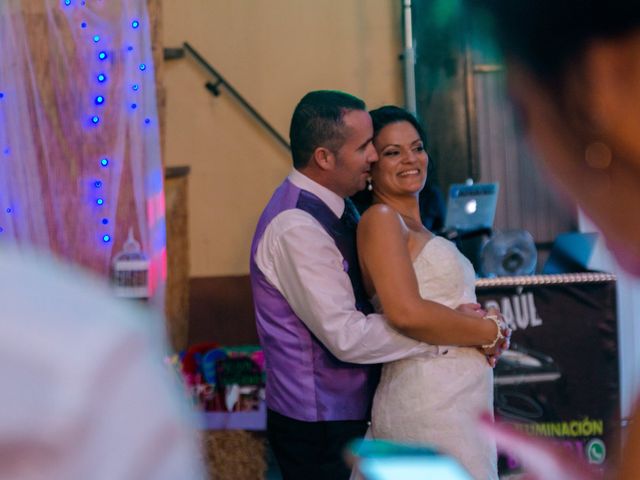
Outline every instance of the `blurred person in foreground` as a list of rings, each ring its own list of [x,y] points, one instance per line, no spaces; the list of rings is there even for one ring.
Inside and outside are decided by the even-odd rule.
[[[524,134],[559,187],[577,201],[586,214],[604,234],[607,244],[622,268],[640,277],[640,217],[634,209],[640,204],[640,70],[640,2],[625,0],[467,0],[475,15],[485,15],[503,51],[507,63],[509,93]],[[504,427],[495,427],[488,423],[483,427],[496,438],[499,445],[519,456],[531,472],[539,478],[568,479],[590,478],[593,474],[585,466],[567,457],[565,452],[537,439],[528,439]],[[640,474],[640,424],[636,422],[631,425],[616,478],[627,479],[638,478]]]
[[[0,250],[0,303],[3,309],[0,321],[0,480],[85,480],[204,479],[196,432],[177,381],[162,361],[165,354],[161,320],[139,306],[115,299],[106,287],[83,272],[34,254],[26,255],[3,246]]]

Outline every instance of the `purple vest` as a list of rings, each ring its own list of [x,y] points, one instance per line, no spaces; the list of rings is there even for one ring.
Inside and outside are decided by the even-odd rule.
[[[318,340],[295,314],[281,293],[270,284],[254,262],[258,244],[270,222],[281,212],[294,208],[298,208],[308,212],[319,222],[332,237],[344,258],[343,264],[351,280],[356,297],[356,308],[366,313],[370,307],[366,299],[360,276],[356,251],[354,231],[347,228],[319,198],[285,180],[276,191],[260,217],[251,247],[250,270],[258,334],[264,351],[267,376],[266,391],[266,401],[268,408],[288,417],[303,421],[368,420],[373,393],[377,384],[379,370],[378,366],[357,365],[340,361]]]

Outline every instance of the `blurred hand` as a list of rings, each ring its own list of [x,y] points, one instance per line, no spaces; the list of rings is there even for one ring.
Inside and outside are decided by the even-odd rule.
[[[526,480],[593,480],[601,478],[596,470],[575,456],[566,449],[549,441],[527,435],[505,424],[494,423],[489,415],[483,415],[479,420],[478,427],[481,432],[496,442],[498,449],[512,455],[521,461],[527,473]]]

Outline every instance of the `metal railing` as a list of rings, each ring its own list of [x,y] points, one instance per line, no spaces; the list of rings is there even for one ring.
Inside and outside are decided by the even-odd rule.
[[[283,146],[290,151],[290,145],[281,134],[250,104],[223,76],[208,63],[200,53],[187,42],[183,42],[183,48],[168,48],[164,50],[164,59],[175,59],[184,57],[185,52],[189,54],[200,66],[214,78],[214,82],[209,81],[205,84],[205,88],[216,97],[220,95],[220,87],[224,87],[252,116],[258,122]]]

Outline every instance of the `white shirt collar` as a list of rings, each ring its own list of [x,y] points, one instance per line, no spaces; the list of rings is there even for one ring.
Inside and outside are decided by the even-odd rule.
[[[297,187],[310,192],[314,194],[322,200],[333,212],[339,219],[344,212],[345,204],[344,199],[334,192],[318,183],[294,168],[288,178],[291,183]]]

